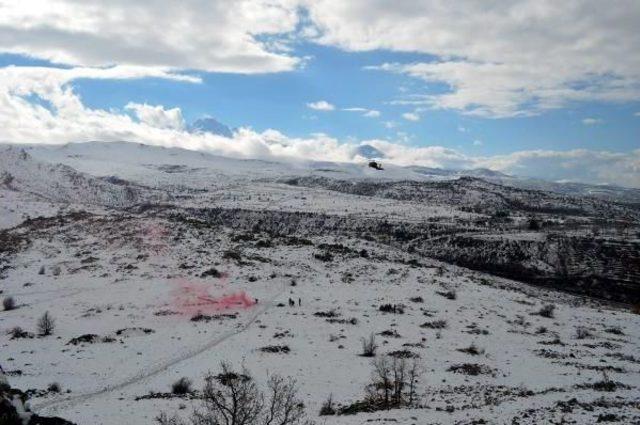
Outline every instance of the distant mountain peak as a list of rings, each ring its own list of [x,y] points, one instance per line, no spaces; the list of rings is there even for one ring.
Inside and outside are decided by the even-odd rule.
[[[362,144],[355,148],[354,152],[354,156],[358,155],[367,158],[385,158],[385,154],[378,149],[368,144]]]
[[[229,127],[212,117],[206,117],[195,120],[188,128],[189,132],[194,133],[208,133],[217,135],[228,138],[232,138],[233,136],[232,130]]]

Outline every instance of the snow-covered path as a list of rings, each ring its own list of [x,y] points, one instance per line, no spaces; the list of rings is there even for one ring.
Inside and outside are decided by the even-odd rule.
[[[192,348],[171,359],[152,365],[142,370],[136,374],[118,383],[109,385],[104,387],[99,390],[62,399],[58,399],[46,401],[34,405],[34,410],[51,414],[108,394],[114,392],[123,390],[133,385],[141,383],[166,371],[180,363],[193,358],[203,353],[212,349],[248,329],[260,316],[271,308],[274,302],[285,290],[286,286],[283,284],[275,294],[264,303],[258,304],[254,311],[245,322],[234,329],[227,332],[209,341],[205,344],[197,347]]]

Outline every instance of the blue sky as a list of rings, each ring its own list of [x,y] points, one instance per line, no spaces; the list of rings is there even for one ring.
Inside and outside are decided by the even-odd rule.
[[[408,137],[407,145],[439,145],[468,152],[492,155],[528,149],[585,149],[630,151],[639,147],[640,117],[634,115],[640,108],[640,102],[619,103],[585,102],[531,116],[507,118],[488,118],[468,116],[455,111],[433,109],[420,113],[421,120],[414,122],[403,119],[402,113],[414,111],[410,106],[389,104],[393,100],[401,98],[407,92],[431,94],[448,90],[444,84],[429,84],[411,77],[363,68],[387,62],[409,62],[435,60],[428,55],[400,53],[388,51],[360,52],[345,52],[335,48],[303,43],[296,46],[296,54],[309,58],[303,68],[281,73],[252,75],[190,71],[202,77],[203,82],[197,85],[154,78],[135,80],[77,80],[72,85],[88,107],[105,109],[122,108],[130,101],[181,108],[187,122],[210,114],[231,127],[249,126],[261,131],[274,127],[293,137],[305,137],[312,133],[323,132],[341,139],[373,139],[404,140],[403,133]],[[0,56],[0,66],[41,64],[53,66],[48,62],[7,54]],[[340,110],[348,107],[359,107],[381,111],[380,118],[367,118],[357,113]],[[325,112],[308,109],[307,103],[325,100],[336,106],[336,110]],[[589,117],[603,121],[590,126],[581,122]],[[385,122],[395,123],[394,128],[386,128]]]
[[[377,143],[391,161],[436,166],[485,167],[559,179],[609,183],[618,178],[606,170],[613,166],[633,176],[621,179],[625,185],[640,186],[640,68],[636,25],[640,10],[621,1],[618,8],[602,9],[600,2],[589,0],[556,5],[526,0],[509,0],[495,10],[471,1],[448,7],[434,1],[385,3],[290,0],[249,0],[240,7],[237,2],[188,0],[179,4],[159,0],[135,9],[125,2],[97,2],[91,7],[53,0],[49,8],[34,8],[30,0],[17,4],[0,4],[0,76],[10,101],[5,110],[0,109],[1,138],[7,141],[54,143],[129,137],[144,143],[168,144],[247,156],[284,155],[336,160],[352,160],[346,145]],[[202,116],[212,116],[231,127],[248,130],[237,136],[243,143],[196,139],[183,133],[187,124]],[[308,104],[322,101],[331,105],[331,110],[311,109]],[[555,169],[541,169],[540,151]],[[123,21],[111,21],[103,16],[117,16]]]

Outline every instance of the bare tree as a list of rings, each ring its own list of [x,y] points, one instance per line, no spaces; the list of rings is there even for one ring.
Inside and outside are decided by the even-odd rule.
[[[250,373],[244,368],[241,373],[234,372],[230,364],[223,361],[221,365],[222,373],[215,375],[208,375],[205,379],[205,386],[203,392],[203,408],[194,412],[192,423],[196,425],[214,425],[218,424],[239,425],[251,425],[256,424],[264,405],[263,397]]]
[[[261,391],[249,371],[244,367],[241,372],[235,372],[229,363],[223,362],[221,366],[222,372],[216,375],[209,374],[205,378],[205,384],[202,395],[202,405],[185,421],[176,416],[170,417],[163,413],[155,419],[161,425],[300,425],[311,424],[306,422],[305,407],[297,395],[297,386],[294,379],[273,375],[268,379],[266,392]]]
[[[266,407],[262,423],[265,425],[276,425],[297,424],[301,423],[305,416],[305,407],[303,403],[297,396],[296,381],[292,378],[286,378],[276,375],[270,377],[268,382],[267,399]]]
[[[47,310],[40,318],[37,322],[37,327],[41,336],[47,336],[52,335],[55,327],[55,319],[50,315]]]
[[[361,355],[364,357],[374,357],[377,349],[377,345],[375,341],[375,336],[372,332],[368,338],[363,338],[361,339],[362,345],[362,349],[363,351]]]
[[[369,404],[376,409],[388,409],[400,407],[404,405],[414,405],[416,398],[416,387],[420,377],[424,371],[422,366],[417,359],[413,359],[411,362],[404,358],[391,357],[386,355],[376,358],[372,363],[373,369],[372,378],[372,382],[365,387],[367,394],[366,398]]]
[[[367,399],[376,404],[381,404],[383,409],[389,409],[392,388],[391,377],[391,366],[388,356],[382,356],[372,361],[373,371],[372,381],[366,388],[368,395]]]
[[[410,407],[415,403],[416,397],[416,387],[421,377],[425,371],[424,367],[419,361],[419,360],[414,358],[411,363],[410,367],[408,371],[408,387],[407,402]]]

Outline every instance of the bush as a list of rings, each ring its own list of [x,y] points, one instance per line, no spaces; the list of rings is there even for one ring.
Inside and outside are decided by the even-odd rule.
[[[456,300],[457,296],[457,294],[455,290],[450,290],[445,292],[441,291],[437,291],[436,293],[450,300]]]
[[[191,380],[185,377],[183,377],[175,381],[171,386],[171,392],[176,395],[183,395],[188,394],[192,392],[192,384]]]
[[[471,344],[469,347],[463,348],[456,350],[470,355],[479,355],[484,354],[484,349],[482,349],[478,348],[475,344]]]
[[[494,371],[489,367],[485,365],[468,363],[454,365],[448,368],[447,371],[473,376],[482,375],[494,375]]]
[[[20,327],[15,327],[10,330],[9,330],[8,334],[11,335],[11,339],[32,338],[33,338],[33,334],[29,332],[25,331]]]
[[[3,307],[5,311],[9,311],[15,309],[16,307],[15,299],[13,297],[9,296],[3,299]]]
[[[37,328],[41,336],[47,336],[52,335],[55,328],[55,319],[50,315],[47,310],[40,318],[37,322]]]
[[[363,338],[361,339],[362,343],[362,352],[361,356],[366,357],[374,357],[376,353],[377,347],[377,345],[375,341],[375,336],[372,332],[368,338]]]
[[[404,314],[404,307],[403,305],[399,305],[387,303],[388,304],[383,304],[379,306],[379,311],[389,313],[400,314]]]
[[[541,308],[538,312],[534,313],[534,314],[547,318],[554,318],[555,306],[556,305],[550,304]]]
[[[61,391],[61,387],[59,383],[55,382],[54,382],[50,384],[49,384],[47,388],[48,391],[51,392],[56,393],[60,393]]]
[[[320,261],[325,262],[329,262],[333,261],[333,256],[331,253],[327,252],[323,252],[321,253],[314,253],[314,258],[315,258]]]
[[[532,231],[536,231],[540,230],[541,226],[537,219],[531,218],[528,223],[528,230]]]
[[[324,416],[335,415],[336,413],[331,393],[329,396],[322,405],[319,414],[320,416]]]
[[[426,322],[419,326],[422,328],[433,329],[445,329],[447,326],[447,322],[444,320],[438,320],[430,322]]]
[[[592,336],[591,332],[585,327],[581,326],[580,326],[576,328],[576,339],[582,339],[591,338]]]

